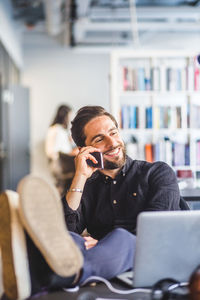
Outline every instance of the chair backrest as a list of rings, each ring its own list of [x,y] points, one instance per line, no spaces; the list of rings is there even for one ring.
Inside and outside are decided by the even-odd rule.
[[[180,199],[180,206],[181,210],[190,210],[190,208],[185,199],[181,196]]]
[[[75,167],[74,156],[71,156],[67,154],[60,152],[59,153],[59,161],[61,168],[62,174],[73,173],[75,173]]]

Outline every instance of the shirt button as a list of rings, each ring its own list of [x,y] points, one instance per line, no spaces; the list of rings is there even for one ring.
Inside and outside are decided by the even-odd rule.
[[[113,204],[117,204],[117,201],[115,200],[113,200]]]
[[[125,173],[123,173],[123,176],[125,176]]]
[[[113,184],[116,184],[118,182],[115,180],[114,179]]]

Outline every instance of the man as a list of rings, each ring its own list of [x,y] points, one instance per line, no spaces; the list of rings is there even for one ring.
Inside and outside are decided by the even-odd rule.
[[[120,136],[115,119],[100,106],[86,106],[79,110],[72,124],[72,136],[80,151],[75,160],[76,170],[72,184],[63,201],[66,223],[71,233],[69,234],[63,224],[63,217],[59,205],[58,196],[52,188],[42,180],[34,177],[28,177],[21,181],[18,188],[19,198],[8,193],[1,194],[0,201],[0,228],[0,240],[2,247],[4,270],[4,287],[6,295],[12,299],[24,298],[39,291],[45,287],[49,289],[72,286],[76,284],[81,285],[90,275],[97,275],[109,279],[131,268],[135,249],[135,240],[136,220],[139,213],[145,210],[172,210],[179,209],[180,194],[174,172],[167,164],[160,162],[152,164],[142,161],[133,160],[126,156],[124,144]],[[17,275],[19,270],[16,248],[13,241],[16,241],[17,232],[21,232],[18,242],[23,241],[21,251],[25,254],[20,256],[24,262],[28,251],[28,262],[23,264],[24,268],[23,276],[29,284],[25,285],[30,287],[27,291],[23,291],[20,279]],[[92,154],[94,151],[103,153],[104,169],[100,170],[87,164],[87,160],[98,163]],[[84,238],[80,235],[86,227],[91,237]],[[13,218],[18,226],[18,231],[12,229]],[[15,197],[14,205],[12,204]]]
[[[162,162],[150,163],[143,161],[132,160],[131,158],[126,156],[125,147],[119,133],[117,122],[105,109],[99,106],[87,106],[80,109],[73,121],[71,130],[73,138],[80,151],[75,160],[76,164],[76,172],[71,186],[66,196],[63,200],[66,222],[69,230],[74,231],[80,234],[86,227],[92,238],[100,239],[115,228],[124,228],[134,234],[136,233],[136,222],[138,214],[142,211],[175,210],[179,210],[180,195],[175,173],[166,163]],[[95,164],[95,160],[91,153],[95,151],[100,151],[103,153],[104,165],[104,170],[89,167],[86,160],[91,159]],[[92,246],[96,242],[88,239],[87,243],[87,247]]]

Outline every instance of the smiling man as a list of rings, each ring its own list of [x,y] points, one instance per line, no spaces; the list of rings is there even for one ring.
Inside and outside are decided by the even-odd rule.
[[[86,249],[90,249],[96,245],[109,234],[112,234],[117,229],[126,229],[121,231],[122,236],[125,231],[131,233],[131,236],[135,236],[136,230],[136,223],[138,214],[143,211],[180,210],[180,195],[175,173],[166,163],[162,162],[149,163],[145,161],[133,160],[126,155],[124,143],[120,135],[117,123],[113,116],[106,111],[103,107],[97,106],[85,106],[80,109],[72,122],[72,126],[71,130],[74,141],[80,150],[75,160],[76,170],[74,178],[71,186],[63,200],[64,209],[66,222],[69,230],[79,234],[81,234],[86,228],[91,237],[85,237],[85,245]],[[104,163],[104,169],[98,169],[87,164],[88,159],[97,164],[97,160],[93,157],[92,152],[102,152]]]

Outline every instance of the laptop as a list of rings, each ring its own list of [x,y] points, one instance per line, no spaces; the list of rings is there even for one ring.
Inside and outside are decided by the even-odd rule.
[[[200,211],[175,211],[153,212],[143,212],[138,216],[137,225],[136,250],[133,260],[133,270],[135,271],[126,272],[117,276],[117,278],[133,287],[150,287],[160,280],[167,278],[172,278],[181,282],[187,282],[189,279],[191,274],[200,263]]]

